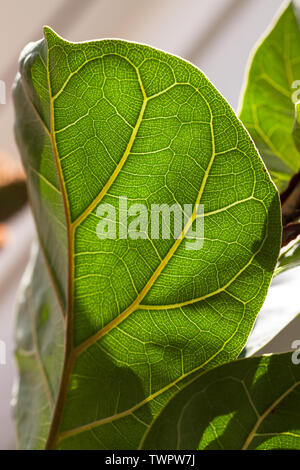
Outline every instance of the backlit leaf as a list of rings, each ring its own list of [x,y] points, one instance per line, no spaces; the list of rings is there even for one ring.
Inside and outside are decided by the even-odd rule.
[[[281,230],[280,209],[278,194],[247,133],[226,102],[201,72],[186,61],[146,46],[117,40],[106,40],[84,43],[68,43],[46,27],[45,39],[29,46],[23,52],[14,92],[16,115],[16,135],[28,179],[29,192],[41,244],[54,286],[49,295],[56,295],[62,307],[66,331],[65,359],[58,396],[50,424],[46,448],[137,448],[156,415],[170,398],[199,370],[205,370],[237,357],[244,345],[267,292],[280,247]],[[181,238],[176,237],[152,239],[149,232],[145,238],[98,239],[97,228],[101,219],[97,210],[100,204],[110,204],[117,213],[116,229],[121,230],[119,202],[126,198],[129,209],[136,203],[142,204],[150,214],[152,204],[191,204],[193,211],[184,228],[194,228],[198,219],[204,220],[204,241],[200,250],[186,249],[190,232]],[[35,447],[30,437],[23,437],[22,447]],[[205,213],[197,214],[197,203],[203,204]],[[43,418],[31,410],[37,422]]]

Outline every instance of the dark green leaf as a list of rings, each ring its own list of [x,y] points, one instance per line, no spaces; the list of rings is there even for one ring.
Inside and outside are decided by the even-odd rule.
[[[243,359],[220,366],[203,374],[180,391],[167,405],[151,427],[144,441],[143,448],[155,450],[160,449],[262,449],[300,449],[300,366],[292,364],[292,353]]]

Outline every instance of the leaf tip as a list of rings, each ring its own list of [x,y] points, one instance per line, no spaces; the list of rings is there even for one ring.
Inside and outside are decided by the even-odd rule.
[[[53,29],[46,25],[43,28],[44,36],[48,47],[51,47],[53,44],[58,42],[59,39],[59,41],[63,41],[63,40]]]

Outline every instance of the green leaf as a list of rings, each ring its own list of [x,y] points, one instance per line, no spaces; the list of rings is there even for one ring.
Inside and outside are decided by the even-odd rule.
[[[23,52],[14,91],[16,114],[16,136],[28,178],[29,191],[41,244],[66,324],[65,358],[59,391],[48,433],[47,448],[137,448],[148,427],[170,397],[199,370],[205,370],[237,357],[244,345],[267,292],[280,247],[281,231],[280,208],[278,194],[246,131],[229,106],[203,74],[189,63],[147,46],[116,40],[106,40],[84,43],[68,43],[46,27],[45,39],[27,47]],[[135,203],[144,204],[149,214],[152,204],[192,204],[193,211],[185,226],[186,237],[165,239],[138,238],[99,239],[96,233],[100,219],[96,211],[100,203],[111,204],[116,210],[118,221],[120,197],[126,197],[129,209]],[[186,250],[189,228],[195,228],[196,216],[204,221],[204,240],[201,250]],[[204,204],[204,214],[197,214],[197,203]],[[24,436],[25,446],[31,447],[31,441]],[[36,420],[41,418],[31,410]]]
[[[276,184],[280,190],[284,190],[293,174],[300,170],[300,154],[293,138],[294,116],[294,102],[300,98],[300,34],[298,21],[299,9],[292,1],[280,12],[278,17],[256,49],[250,61],[246,83],[241,99],[240,112],[240,117],[254,140]]]
[[[300,78],[300,37],[298,21],[298,9],[293,2],[289,2],[280,12],[263,39],[258,45],[251,58],[244,92],[241,98],[241,106],[240,117],[257,145],[274,180],[280,190],[285,189],[290,179],[299,169],[300,156],[299,151],[298,105],[292,102],[300,97],[299,92],[300,82],[295,81]],[[243,354],[250,355],[260,349],[282,330],[299,313],[293,306],[289,306],[286,302],[284,309],[277,300],[277,305],[273,305],[268,309],[263,308],[258,317],[247,343]],[[276,275],[300,264],[299,240],[282,249],[275,272]],[[291,211],[284,206],[284,215],[289,215]],[[282,289],[275,279],[276,286],[274,290]],[[293,197],[293,205],[296,205],[297,194]]]
[[[251,57],[244,91],[241,97],[240,112],[240,117],[254,140],[278,189],[282,192],[286,189],[290,180],[300,170],[300,138],[298,113],[300,93],[300,55],[299,4],[291,1],[279,12],[278,16],[264,38],[259,44]],[[299,240],[282,251],[277,268],[276,275],[300,264],[298,252]],[[291,200],[284,203],[282,209],[284,218],[295,220],[300,200],[297,189],[290,196]],[[292,235],[291,240],[297,236],[297,231],[290,231],[294,227],[289,227],[283,232]]]
[[[251,449],[300,449],[300,417],[299,413],[300,393],[300,365],[293,365],[291,353],[267,356],[244,359],[223,365],[207,372],[186,386],[172,399],[157,418],[145,439],[143,449],[224,449],[228,450]]]
[[[18,447],[40,449],[44,448],[48,433],[52,410],[58,392],[64,353],[64,328],[62,315],[56,297],[52,295],[52,287],[48,272],[45,267],[44,260],[36,245],[34,246],[29,264],[23,278],[18,301],[18,316],[16,326],[16,358],[19,370],[19,381],[14,400],[14,412],[17,423],[18,433]]]

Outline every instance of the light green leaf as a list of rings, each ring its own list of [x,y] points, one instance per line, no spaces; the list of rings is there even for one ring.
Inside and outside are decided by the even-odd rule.
[[[167,401],[195,372],[210,368],[237,357],[244,345],[267,292],[280,247],[281,225],[278,194],[247,133],[226,102],[201,72],[187,62],[147,46],[116,40],[107,40],[85,43],[68,43],[46,27],[44,40],[27,47],[23,53],[14,92],[16,112],[16,136],[28,178],[30,196],[42,246],[66,323],[66,352],[59,393],[49,428],[47,448],[137,448],[150,424]],[[135,203],[144,204],[149,214],[152,204],[191,204],[194,209],[184,228],[195,228],[196,216],[204,220],[204,243],[200,250],[186,250],[186,237],[176,238],[172,232],[170,239],[132,238],[100,239],[96,235],[100,219],[96,210],[101,202],[115,207],[118,221],[120,197],[127,197],[128,208]],[[197,215],[197,203],[204,204],[204,214]]]
[[[275,182],[280,190],[285,189],[292,175],[300,170],[300,155],[293,138],[294,114],[294,102],[299,100],[300,96],[300,34],[297,16],[299,13],[298,8],[292,1],[280,12],[278,17],[256,49],[251,59],[244,91],[241,97],[240,117],[254,140]]]
[[[291,1],[285,4],[263,39],[256,48],[250,61],[248,73],[240,105],[240,117],[254,140],[278,189],[282,192],[286,189],[291,179],[300,169],[300,160],[298,112],[300,93],[300,56],[299,3]],[[282,251],[276,271],[277,274],[299,265],[298,240],[286,249],[286,246]],[[299,191],[297,187],[295,192],[292,196],[292,204],[293,210],[298,209],[296,202],[300,203]],[[282,208],[284,217],[291,215],[291,208],[285,203]]]
[[[240,360],[220,366],[204,374],[186,386],[172,399],[157,418],[145,439],[143,449],[224,449],[228,450],[251,449],[300,449],[300,416],[299,412],[300,396],[300,366],[292,364],[292,353],[258,357]]]
[[[16,418],[18,431],[18,447],[40,449],[44,448],[49,430],[49,424],[54,403],[58,392],[64,353],[64,326],[60,308],[55,297],[52,293],[53,288],[42,256],[35,245],[29,263],[23,278],[18,301],[18,316],[16,326],[16,358],[19,369],[19,381],[14,400],[14,413]]]

